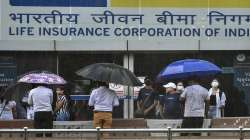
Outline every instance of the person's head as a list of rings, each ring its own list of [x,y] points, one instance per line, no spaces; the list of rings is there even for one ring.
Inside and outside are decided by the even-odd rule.
[[[64,95],[64,87],[60,86],[61,87],[57,87],[56,90],[57,95]]]
[[[33,87],[40,87],[38,86],[48,87],[48,85],[46,84],[39,83],[37,84],[32,84]]]
[[[199,78],[197,76],[193,76],[188,79],[188,84],[190,85],[199,84]]]
[[[176,90],[176,84],[172,82],[170,82],[167,84],[163,86],[166,88],[166,93],[174,93]]]
[[[32,89],[37,87],[37,84],[32,84],[30,85]]]
[[[181,91],[185,90],[184,89],[184,85],[183,82],[178,82],[177,85],[176,90]]]
[[[215,80],[212,80],[211,84],[212,88],[218,88],[219,86],[219,81],[217,79],[213,79]]]
[[[163,88],[162,85],[161,85],[158,83],[153,83],[152,86],[153,90],[158,93],[160,93],[161,92]],[[165,92],[165,87],[164,90],[163,92]]]
[[[151,86],[152,85],[152,81],[148,78],[150,77],[146,77],[144,80],[145,87],[146,86]]]
[[[0,94],[2,94],[6,91],[4,90],[8,87],[0,87]]]
[[[98,87],[99,87],[103,86],[108,88],[109,86],[110,85],[106,82],[98,81],[97,83]]]
[[[2,95],[0,98],[0,99],[1,104],[4,100],[4,97]]]

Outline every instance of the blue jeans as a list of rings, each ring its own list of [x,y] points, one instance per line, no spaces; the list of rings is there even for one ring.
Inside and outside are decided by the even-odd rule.
[[[208,118],[212,119],[216,118],[217,108],[216,106],[209,106],[208,117]]]
[[[69,113],[68,112],[65,112],[61,113],[57,113],[56,116],[56,121],[68,121],[70,117]]]

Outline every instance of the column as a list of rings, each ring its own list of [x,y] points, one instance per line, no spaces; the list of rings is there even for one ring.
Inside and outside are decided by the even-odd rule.
[[[130,118],[128,119],[134,118],[134,98],[133,100],[134,92],[133,87],[124,86],[124,95],[130,98],[124,99],[124,118],[126,119]],[[134,70],[134,55],[132,54],[125,54],[124,57],[124,63],[123,63],[125,68],[126,68],[133,72]]]

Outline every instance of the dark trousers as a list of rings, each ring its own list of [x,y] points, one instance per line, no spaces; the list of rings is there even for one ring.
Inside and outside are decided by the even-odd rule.
[[[182,128],[202,128],[204,118],[202,117],[184,117],[183,120],[182,124]],[[202,134],[198,133],[193,133],[194,136],[199,136]],[[187,133],[183,133],[180,135],[184,136],[187,136]]]
[[[35,112],[34,115],[34,128],[39,129],[52,129],[53,127],[53,118],[52,113],[51,111],[45,112],[47,111],[42,111],[38,112]],[[46,133],[45,135],[46,137],[50,137],[53,135],[50,133]],[[43,135],[40,133],[36,135],[39,136],[37,137],[41,137]]]

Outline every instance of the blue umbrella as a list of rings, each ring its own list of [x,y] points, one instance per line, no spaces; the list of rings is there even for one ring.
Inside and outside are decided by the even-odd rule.
[[[166,67],[158,74],[157,79],[160,80],[167,80],[176,79],[187,78],[193,76],[204,77],[202,76],[214,75],[222,72],[222,71],[219,67],[212,63],[208,61],[196,59],[186,59],[184,60],[176,61],[170,64]]]

